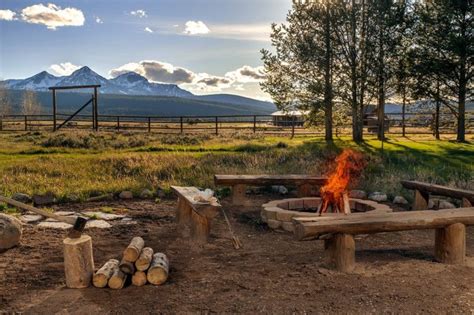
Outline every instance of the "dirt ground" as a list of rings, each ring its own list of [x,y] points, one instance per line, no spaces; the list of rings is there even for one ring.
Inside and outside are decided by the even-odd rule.
[[[321,241],[296,242],[289,233],[269,230],[259,221],[259,208],[247,209],[233,208],[223,201],[230,214],[232,223],[244,246],[240,251],[233,250],[223,216],[216,217],[209,245],[196,246],[186,238],[179,238],[174,221],[174,200],[167,200],[159,204],[149,201],[94,203],[61,206],[57,209],[74,211],[99,208],[105,206],[122,208],[139,223],[135,225],[119,225],[107,230],[90,230],[86,233],[93,237],[94,255],[97,268],[110,258],[118,257],[132,237],[141,235],[149,246],[168,255],[172,266],[168,282],[162,286],[128,287],[120,291],[92,288],[81,290],[66,289],[64,281],[62,247],[63,231],[43,230],[31,225],[26,225],[21,245],[0,255],[0,313],[17,312],[28,314],[92,314],[101,313],[124,314],[166,313],[365,313],[437,313],[474,314],[474,228],[469,228],[467,242],[468,266],[450,266],[433,262],[434,232],[429,230],[382,234],[358,237],[356,258],[358,265],[354,274],[342,274],[325,268],[323,245]],[[255,205],[271,199],[256,197]]]

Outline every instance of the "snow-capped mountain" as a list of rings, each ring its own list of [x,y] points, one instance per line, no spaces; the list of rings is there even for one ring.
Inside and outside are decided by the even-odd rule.
[[[50,87],[58,84],[62,79],[62,77],[57,77],[45,71],[43,71],[31,77],[27,78],[23,80],[8,80],[4,81],[6,87],[10,89],[21,90],[28,90],[45,91]]]

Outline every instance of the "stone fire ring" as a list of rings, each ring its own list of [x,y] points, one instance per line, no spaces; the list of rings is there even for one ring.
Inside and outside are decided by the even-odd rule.
[[[289,232],[294,232],[293,218],[302,217],[308,218],[315,217],[319,217],[317,210],[321,202],[321,198],[311,197],[306,198],[300,198],[277,200],[267,203],[262,206],[261,215],[262,220],[272,229],[282,229]],[[386,205],[375,202],[374,201],[350,198],[350,205],[352,213],[362,212],[381,213],[393,212],[392,208]],[[342,214],[336,214],[326,213],[322,216],[340,215]]]

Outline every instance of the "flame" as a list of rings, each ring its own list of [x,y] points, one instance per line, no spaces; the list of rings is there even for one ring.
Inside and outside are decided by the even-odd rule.
[[[336,206],[339,210],[343,210],[343,194],[347,192],[348,186],[353,176],[358,176],[365,165],[362,153],[350,149],[346,149],[334,160],[337,162],[335,171],[328,177],[328,183],[322,187],[320,191],[321,193],[322,203],[326,208],[330,205]],[[321,212],[325,211],[327,209],[321,209]],[[334,213],[337,209],[333,209]]]

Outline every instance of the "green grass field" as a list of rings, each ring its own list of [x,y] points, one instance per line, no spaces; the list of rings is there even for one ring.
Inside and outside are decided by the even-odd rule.
[[[218,173],[225,174],[256,174],[260,173],[281,174],[287,173],[325,175],[333,168],[333,160],[343,148],[349,147],[362,151],[369,162],[360,179],[352,187],[373,191],[385,191],[391,196],[402,194],[410,199],[411,193],[402,190],[399,181],[403,179],[414,179],[474,190],[474,145],[443,141],[435,141],[426,137],[394,138],[385,143],[383,153],[380,141],[369,139],[361,145],[354,144],[349,138],[339,138],[330,145],[319,138],[306,137],[288,138],[241,134],[229,134],[225,136],[162,136],[150,134],[77,133],[31,133],[0,133],[0,194],[10,195],[17,192],[32,194],[50,191],[64,200],[73,195],[84,199],[92,195],[130,190],[138,194],[144,188],[155,189],[159,187],[165,188],[172,184],[197,186],[213,188],[213,175]]]

